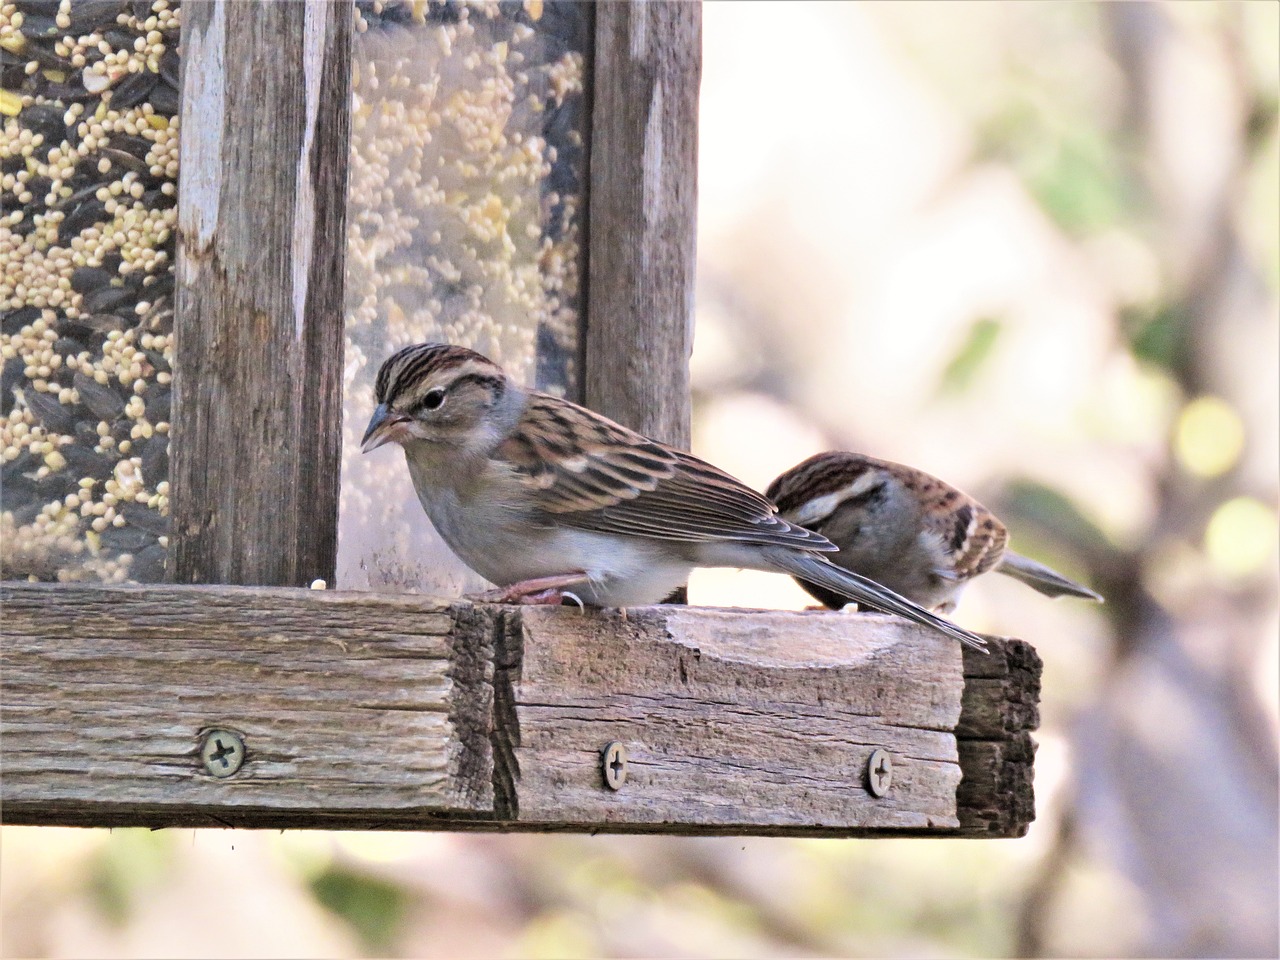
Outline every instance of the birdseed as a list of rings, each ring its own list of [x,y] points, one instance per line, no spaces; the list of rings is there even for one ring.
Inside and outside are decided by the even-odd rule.
[[[0,141],[0,474],[0,577],[47,581],[162,581],[168,537],[168,442],[172,360],[172,302],[178,142],[176,50],[180,27],[178,4],[169,0],[24,0],[0,3],[0,112],[4,128]]]
[[[426,521],[399,457],[388,451],[361,457],[360,437],[374,406],[373,381],[380,363],[399,347],[429,339],[470,346],[500,363],[517,382],[578,398],[581,301],[588,100],[583,94],[594,24],[589,4],[527,0],[523,3],[357,3],[348,210],[346,357],[338,574],[339,588],[391,588],[451,594],[481,584],[443,546]]]

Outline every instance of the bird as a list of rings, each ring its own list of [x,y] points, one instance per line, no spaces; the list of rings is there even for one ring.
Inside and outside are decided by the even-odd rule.
[[[927,609],[947,616],[954,610],[965,586],[975,577],[993,570],[1014,578],[1051,597],[1072,596],[1103,602],[1103,596],[1008,548],[1008,533],[1004,524],[976,500],[938,478],[914,467],[847,451],[828,451],[811,457],[775,478],[765,495],[777,505],[780,517],[820,533],[840,548],[832,562],[883,585]],[[796,577],[802,587],[827,607],[840,608],[848,602],[845,597],[814,580]]]
[[[383,362],[375,380],[375,406],[360,446],[366,454],[388,443],[400,444],[420,503],[443,540],[474,571],[498,587],[473,599],[504,603],[561,603],[567,598],[581,605],[622,608],[661,602],[699,566],[748,568],[792,575],[817,584],[846,599],[926,625],[979,650],[986,650],[984,638],[944,619],[859,574],[841,569],[824,556],[838,548],[823,536],[779,517],[773,504],[754,489],[695,456],[637,433],[576,403],[517,385],[493,360],[464,347],[439,342],[405,346]]]

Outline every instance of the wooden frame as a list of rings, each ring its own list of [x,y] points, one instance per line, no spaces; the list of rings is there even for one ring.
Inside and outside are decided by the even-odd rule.
[[[182,153],[175,321],[176,365],[171,463],[171,575],[179,583],[249,583],[299,586],[333,575],[336,557],[343,348],[343,282],[350,78],[351,1],[258,5],[250,16],[231,13],[226,2],[191,4],[183,10]],[[246,63],[254,69],[228,69],[226,65]]]
[[[177,349],[172,450],[171,573],[176,582],[305,586],[317,577],[331,581],[336,560],[341,403],[343,288],[351,49],[351,0],[268,5],[252,17],[230,16],[225,0],[191,5],[183,22],[183,137],[175,324]],[[687,359],[692,341],[696,183],[697,90],[700,72],[701,10],[696,2],[604,3],[596,10],[596,54],[591,60],[593,94],[583,386],[587,404],[637,429],[686,448],[691,438]],[[255,70],[228,70],[225,65],[246,62]]]
[[[1030,730],[1036,726],[1040,661],[1021,641],[993,640],[991,655],[976,654],[913,623],[866,614],[799,613],[660,607],[582,614],[570,608],[477,607],[419,597],[235,587],[100,587],[5,584],[0,593],[6,611],[3,810],[6,822],[84,825],[508,829],[837,836],[1021,836],[1033,815]],[[202,740],[215,728],[243,738],[245,763],[232,777],[212,777],[201,758]],[[627,779],[616,792],[603,781],[602,750],[616,740],[629,751]],[[882,797],[870,790],[867,763],[877,748],[888,754],[893,780]]]
[[[593,86],[587,321],[585,341],[585,405],[648,435],[687,450],[691,441],[688,359],[692,348],[696,248],[697,116],[701,61],[701,8],[697,2],[658,2],[650,3],[605,3],[597,6]]]

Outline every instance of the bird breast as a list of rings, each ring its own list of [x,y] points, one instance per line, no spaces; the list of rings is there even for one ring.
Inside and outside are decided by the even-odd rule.
[[[436,458],[416,457],[406,448],[406,458],[419,500],[438,533],[461,560],[492,584],[506,586],[526,580],[583,571],[588,579],[581,590],[573,590],[587,604],[611,607],[658,603],[686,580],[693,564],[668,544],[644,538],[618,536],[577,529],[562,523],[551,524],[520,507],[519,482],[508,468],[488,462],[487,473],[480,475],[446,466]]]

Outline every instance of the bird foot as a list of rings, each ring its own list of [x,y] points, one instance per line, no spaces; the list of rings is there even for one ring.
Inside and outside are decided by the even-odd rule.
[[[559,605],[567,598],[584,611],[585,605],[581,598],[565,588],[581,584],[585,578],[583,571],[568,574],[531,579],[467,597],[471,602],[486,603],[536,605]]]

